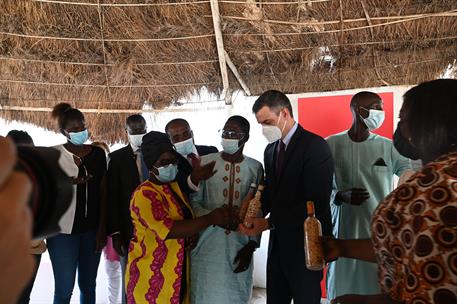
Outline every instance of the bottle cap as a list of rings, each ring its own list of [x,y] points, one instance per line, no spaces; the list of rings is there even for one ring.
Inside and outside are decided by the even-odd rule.
[[[307,214],[308,216],[313,215],[315,211],[314,210],[314,205],[313,201],[308,201],[307,204]]]
[[[251,183],[250,186],[250,188],[256,188],[257,187],[256,183]]]

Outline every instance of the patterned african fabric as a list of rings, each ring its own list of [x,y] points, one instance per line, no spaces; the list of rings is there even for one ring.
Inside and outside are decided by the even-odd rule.
[[[234,263],[235,258],[240,250],[252,239],[260,245],[260,237],[249,237],[236,232],[226,233],[224,229],[212,226],[201,232],[198,244],[191,253],[191,303],[200,304],[241,304],[249,302],[252,290],[252,279],[253,265],[252,260],[248,269],[240,273],[233,273],[239,263]],[[198,192],[191,197],[192,206],[196,216],[201,216],[225,204],[236,206],[240,206],[243,200],[248,193],[250,184],[254,182],[257,186],[263,179],[263,167],[258,161],[245,156],[242,162],[234,164],[223,160],[220,152],[201,157],[203,165],[216,160],[215,169],[217,173],[206,181],[200,183]]]
[[[185,219],[185,213],[182,204],[184,203],[190,212],[191,209],[179,188],[177,182],[161,185],[155,184],[147,180],[137,188],[132,197],[130,204],[131,216],[134,229],[133,237],[130,242],[126,269],[126,288],[127,300],[128,304],[159,303],[171,303],[176,304],[189,302],[187,293],[182,302],[180,296],[183,281],[187,281],[186,286],[188,286],[188,277],[183,279],[183,265],[190,265],[187,261],[188,257],[184,249],[184,239],[166,239],[174,222]],[[187,275],[190,271],[184,271]]]
[[[344,132],[331,136],[327,140],[335,162],[335,174],[336,182],[334,192],[354,188],[365,188],[371,197],[359,206],[345,203],[336,204],[332,201],[331,208],[334,236],[341,239],[365,239],[371,237],[371,224],[372,214],[378,205],[393,189],[393,179],[394,175],[400,176],[405,170],[410,169],[410,160],[400,155],[393,146],[392,141],[384,137],[371,133],[364,142],[355,142],[349,137],[348,132]],[[377,269],[376,264],[353,259],[341,258],[329,264],[327,278],[328,298],[332,299],[345,294],[359,294],[366,295],[379,293],[380,289],[377,278]]]
[[[373,215],[372,226],[373,233],[372,238],[379,267],[379,281],[384,292],[389,294],[392,298],[407,304],[457,304],[457,151],[430,163],[393,192],[381,203]]]

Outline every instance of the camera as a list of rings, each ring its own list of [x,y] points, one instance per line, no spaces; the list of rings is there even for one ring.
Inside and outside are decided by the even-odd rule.
[[[32,184],[32,190],[29,201],[29,206],[32,212],[33,218],[33,239],[49,237],[60,232],[59,221],[68,209],[71,204],[73,193],[73,188],[71,178],[64,172],[59,164],[60,151],[52,148],[44,147],[32,147],[17,145],[18,159],[16,166],[16,170],[23,172],[28,176]]]

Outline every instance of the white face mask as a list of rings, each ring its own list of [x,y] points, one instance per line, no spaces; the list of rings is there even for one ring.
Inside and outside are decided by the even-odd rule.
[[[191,138],[187,139],[187,140],[180,142],[174,144],[175,147],[177,152],[180,154],[185,157],[193,152],[194,146],[193,139]]]
[[[133,150],[133,151],[137,151],[141,146],[143,137],[145,134],[142,134],[134,135],[128,134],[128,139],[131,146]]]
[[[223,149],[224,153],[226,153],[232,155],[236,153],[241,147],[239,147],[239,140],[237,139],[230,139],[222,138],[221,141],[221,145]]]
[[[269,143],[273,143],[282,138],[282,131],[284,130],[287,121],[285,121],[282,130],[276,125],[262,125],[262,132],[265,137]],[[277,122],[278,125],[281,119],[281,114],[280,114],[278,120],[278,124]]]
[[[381,110],[367,109],[363,107],[360,107],[363,109],[369,112],[369,116],[366,118],[362,118],[365,124],[369,130],[374,130],[379,128],[383,124],[385,117],[385,112]]]

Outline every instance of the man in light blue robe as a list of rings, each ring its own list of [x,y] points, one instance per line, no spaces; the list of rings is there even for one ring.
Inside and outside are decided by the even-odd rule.
[[[329,137],[327,140],[333,155],[335,163],[334,199],[331,205],[332,217],[334,228],[334,237],[341,239],[362,239],[371,237],[371,220],[372,214],[378,205],[393,189],[393,174],[399,176],[405,171],[411,168],[410,161],[399,154],[394,147],[391,140],[369,132],[382,126],[384,118],[383,102],[377,94],[369,92],[360,92],[351,99],[351,108],[353,115],[353,124],[350,130]],[[377,276],[377,264],[351,259],[341,258],[329,264],[327,278],[328,300],[346,294],[380,294]]]
[[[254,251],[260,244],[260,237],[249,237],[235,231],[228,231],[226,227],[216,227],[208,227],[200,235],[198,243],[191,253],[191,279],[190,283],[191,303],[200,304],[239,304],[248,303],[251,298],[253,269],[252,256]],[[249,137],[249,122],[241,116],[231,116],[221,131],[223,152],[211,154],[202,157],[202,165],[215,160],[215,175],[209,179],[200,183],[198,192],[191,197],[192,206],[196,216],[201,216],[216,208],[226,205],[235,210],[241,207],[243,200],[247,197],[251,183],[258,185],[263,181],[263,168],[261,163],[242,154],[244,145]],[[232,228],[236,229],[238,224],[235,220]],[[237,213],[234,218],[238,218]]]

